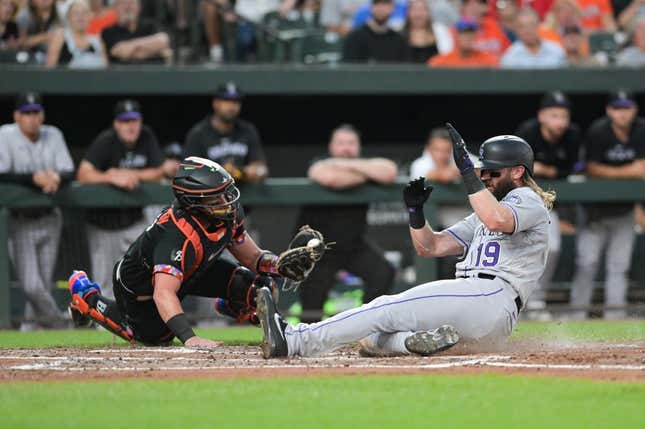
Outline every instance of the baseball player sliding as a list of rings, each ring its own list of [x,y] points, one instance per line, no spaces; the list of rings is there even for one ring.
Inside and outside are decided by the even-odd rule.
[[[278,314],[269,289],[261,287],[257,292],[257,313],[264,331],[262,350],[265,358],[288,356],[311,356],[331,351],[341,346],[360,340],[364,350],[369,354],[409,354],[430,355],[453,346],[460,340],[473,341],[500,340],[510,335],[518,319],[518,314],[537,283],[545,267],[548,248],[548,212],[555,199],[555,193],[543,191],[533,180],[533,153],[531,147],[519,137],[508,135],[494,137],[484,142],[480,149],[480,166],[475,167],[469,158],[463,139],[450,124],[446,124],[451,137],[455,162],[461,173],[474,213],[445,230],[435,233],[426,221],[423,206],[430,196],[433,188],[425,185],[423,177],[412,181],[404,188],[403,197],[409,212],[410,234],[417,252],[426,258],[460,254],[464,257],[456,266],[456,278],[423,284],[397,295],[382,296],[360,307],[344,312],[324,321],[312,324],[288,325]]]
[[[210,160],[197,157],[189,157],[182,162],[171,186],[176,199],[172,205],[161,212],[151,226],[147,227],[113,268],[113,288],[116,301],[103,296],[99,285],[91,281],[83,271],[75,271],[68,282],[72,298],[70,310],[76,326],[86,325],[92,320],[129,342],[138,342],[149,345],[167,345],[176,337],[188,347],[216,347],[222,343],[196,336],[182,310],[181,301],[187,295],[215,298],[216,310],[241,322],[247,320],[258,325],[254,296],[259,288],[276,293],[274,278],[281,277],[297,282],[304,281],[325,250],[324,240],[319,232],[305,226],[301,228],[292,241],[289,249],[279,256],[259,248],[244,229],[244,214],[239,200],[240,192],[230,174],[218,164]],[[223,249],[228,249],[240,264],[220,258]]]

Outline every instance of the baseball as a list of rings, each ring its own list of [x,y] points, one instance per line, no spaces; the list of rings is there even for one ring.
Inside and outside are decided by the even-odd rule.
[[[321,241],[320,240],[316,238],[313,238],[307,242],[307,247],[311,247],[313,248],[318,247],[321,243]]]

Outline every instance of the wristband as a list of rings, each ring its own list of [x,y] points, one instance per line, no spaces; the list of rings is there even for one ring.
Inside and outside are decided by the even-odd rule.
[[[169,328],[181,342],[185,344],[186,341],[196,335],[190,326],[187,318],[184,313],[179,313],[168,320],[166,324]]]
[[[271,275],[278,275],[277,266],[278,256],[268,251],[263,251],[258,258],[256,265],[256,272]]]
[[[466,190],[469,195],[473,194],[482,190],[486,188],[483,183],[474,170],[470,170],[462,175]]]
[[[425,214],[424,216],[423,206],[418,207],[407,207],[409,218],[409,224],[411,228],[416,229],[420,229],[424,227],[426,223]]]

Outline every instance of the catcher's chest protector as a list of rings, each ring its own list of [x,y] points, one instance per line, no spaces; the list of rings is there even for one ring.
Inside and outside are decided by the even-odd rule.
[[[184,274],[184,284],[198,279],[201,273],[207,270],[217,260],[219,256],[229,243],[235,232],[235,225],[223,222],[215,230],[210,232],[205,229],[198,220],[183,211],[175,213],[171,207],[159,220],[161,222],[166,215],[186,238],[182,248],[182,264],[181,269]],[[187,256],[193,254],[193,259]]]

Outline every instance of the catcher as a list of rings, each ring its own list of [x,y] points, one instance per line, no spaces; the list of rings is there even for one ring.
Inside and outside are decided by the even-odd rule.
[[[225,169],[213,161],[197,157],[189,157],[182,162],[171,186],[177,200],[158,215],[153,224],[144,231],[116,264],[113,271],[115,301],[102,297],[100,286],[90,280],[83,271],[75,271],[69,279],[69,287],[72,298],[70,312],[75,325],[82,326],[94,321],[113,333],[132,343],[138,342],[147,345],[168,345],[176,336],[186,347],[214,347],[222,343],[196,336],[182,310],[181,301],[187,294],[215,298],[215,310],[238,320],[259,324],[255,311],[256,290],[267,286],[277,298],[276,277],[282,277],[287,281],[300,282],[306,278],[325,251],[324,241],[320,233],[306,226],[302,227],[290,244],[290,249],[279,256],[259,248],[245,230],[243,212],[239,201],[240,193],[233,179]],[[227,248],[240,264],[218,257]]]

